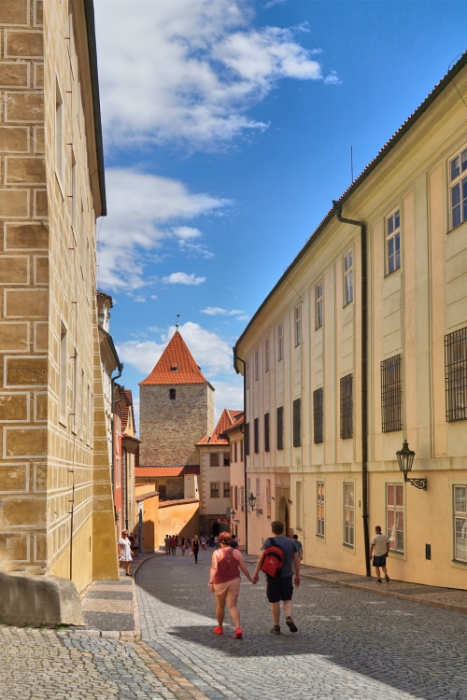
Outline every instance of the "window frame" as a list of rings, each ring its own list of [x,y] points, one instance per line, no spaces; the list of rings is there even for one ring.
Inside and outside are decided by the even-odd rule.
[[[219,453],[217,452],[210,452],[210,467],[219,467],[220,465],[219,457]]]
[[[57,75],[55,77],[55,84],[56,86],[55,93],[55,155],[54,166],[57,179],[63,196],[64,175],[65,165],[64,123],[64,103],[62,90]]]
[[[230,466],[231,462],[230,456],[230,452],[223,452],[223,466]]]
[[[256,499],[255,504],[256,512],[261,509],[261,479],[260,477],[256,477]]]
[[[353,376],[351,373],[340,378],[340,439],[349,439],[353,437]]]
[[[299,346],[302,341],[302,335],[301,302],[294,307],[294,337],[295,347]]]
[[[264,415],[264,451],[266,452],[270,452],[270,414],[271,413],[267,412]]]
[[[317,480],[316,484],[317,488],[316,497],[317,510],[316,525],[316,536],[324,539],[325,535],[325,484],[324,480]]]
[[[269,357],[270,353],[269,342],[269,336],[265,339],[264,344],[265,342],[264,349],[265,373],[270,371],[269,370]]]
[[[322,327],[324,322],[324,293],[323,280],[320,280],[315,286],[315,330],[316,330]]]
[[[245,423],[244,430],[244,454],[247,456],[251,455],[250,454],[250,423],[248,422],[249,423]]]
[[[354,549],[355,547],[355,483],[352,481],[344,481],[343,486],[343,546]],[[346,491],[352,494],[352,504],[346,502]],[[346,512],[353,515],[347,522],[346,518]],[[346,536],[351,533],[351,538]],[[351,518],[352,523],[349,522]]]
[[[67,427],[67,407],[68,399],[67,395],[68,389],[68,332],[66,327],[62,322],[61,327],[59,354],[59,421],[63,426]]]
[[[220,498],[220,482],[210,482],[210,498]],[[214,491],[217,491],[217,495],[214,495]],[[217,486],[217,489],[214,489],[215,486]]]
[[[385,218],[385,274],[387,276],[395,272],[401,268],[401,208],[397,207]],[[395,248],[392,254],[390,252],[391,241],[398,242],[399,248]],[[390,265],[391,258],[394,258],[395,264],[394,268],[392,270]],[[393,225],[393,230],[389,231],[391,224]],[[396,227],[396,222],[398,219],[398,224]]]
[[[249,389],[250,387],[250,363],[251,362],[247,361],[245,363],[245,385],[246,389]]]
[[[254,378],[255,382],[259,380],[259,350],[255,350],[254,355]]]
[[[301,398],[299,397],[293,401],[293,447],[301,447]]]
[[[278,361],[282,361],[284,356],[284,323],[282,320],[282,322],[278,324],[277,328],[278,334]]]
[[[295,483],[295,523],[296,529],[302,531],[303,527],[303,479],[297,479]]]
[[[403,482],[393,481],[395,482],[386,482],[385,486],[386,516],[386,530],[389,540],[389,550],[397,554],[405,554],[405,492]],[[397,546],[397,533],[402,531],[402,548]],[[394,488],[393,504],[389,504],[389,489]],[[397,505],[397,493],[402,494],[402,505]],[[389,513],[394,513],[393,524],[390,525]],[[398,521],[402,513],[402,529],[398,528]],[[389,535],[392,531],[393,535]]]
[[[314,444],[322,444],[324,441],[324,388],[321,387],[313,391],[313,438]]]
[[[445,335],[445,390],[446,422],[458,422],[463,420],[467,420],[467,327],[466,327]]]
[[[463,223],[467,220],[467,196],[463,197],[463,191],[465,187],[467,191],[467,145],[460,149],[448,160],[448,177],[447,177],[449,189],[449,231],[453,230]],[[453,213],[454,208],[453,203],[453,190],[459,186],[459,203],[454,206],[459,206],[459,220],[456,224]],[[453,163],[459,157],[459,174],[453,178]],[[462,169],[464,153],[466,158],[466,167]]]
[[[176,400],[176,389],[174,388],[170,388],[169,391],[169,400]]]
[[[343,275],[344,307],[353,302],[354,298],[353,270],[353,247],[351,247],[343,257]],[[347,261],[349,258],[350,255],[350,263],[347,268]],[[347,281],[350,280],[350,283]]]
[[[382,432],[384,433],[402,430],[403,426],[402,411],[402,355],[398,354],[381,361],[381,401],[382,423]],[[394,377],[393,381],[389,380]]]
[[[284,405],[277,407],[276,416],[276,436],[277,440],[276,442],[277,450],[283,450],[284,448]]]
[[[463,484],[453,484],[452,490],[453,506],[452,504],[453,520],[453,560],[467,565],[467,485]],[[461,558],[458,556],[457,543],[458,538],[457,535],[457,520],[463,520],[464,522],[463,528],[464,536],[462,539],[464,540],[464,554],[465,558]],[[464,501],[466,504],[465,511],[456,510],[456,489],[464,489]]]
[[[230,486],[230,482],[223,482],[223,498],[226,498],[230,500],[231,489]]]
[[[267,477],[266,482],[266,507],[267,511],[266,515],[270,520],[271,516],[271,479]]]
[[[259,454],[259,418],[254,418],[254,452],[255,454]]]

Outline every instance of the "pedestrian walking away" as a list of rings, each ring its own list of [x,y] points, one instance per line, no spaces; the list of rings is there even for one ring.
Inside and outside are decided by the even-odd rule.
[[[380,572],[380,567],[382,568],[386,582],[390,581],[387,570],[386,561],[387,556],[389,553],[390,540],[386,535],[382,534],[382,530],[380,526],[375,526],[375,535],[371,541],[370,559],[373,559],[373,567],[375,567],[378,585],[382,583]]]
[[[181,544],[181,549],[182,555],[185,555],[186,545],[187,547],[186,542],[184,537],[182,537]]]
[[[266,550],[272,547],[278,547],[283,552],[283,562],[276,576],[267,575],[267,598],[270,603],[274,626],[270,631],[277,635],[281,634],[280,623],[280,604],[282,600],[287,625],[290,631],[294,633],[298,631],[292,617],[292,600],[294,583],[298,589],[300,582],[300,561],[296,546],[292,539],[283,536],[284,527],[282,522],[276,521],[271,523],[272,537],[265,540],[262,546],[262,550],[258,559],[253,577],[253,584],[258,581],[261,568],[266,555]]]
[[[233,535],[231,540],[230,545],[232,548],[237,548],[239,543],[238,542],[237,537],[234,535]]]
[[[240,569],[252,584],[253,580],[245,564],[242,554],[231,546],[232,539],[230,533],[224,532],[219,535],[218,541],[220,548],[213,552],[208,586],[216,596],[216,615],[218,624],[213,631],[217,635],[223,634],[223,625],[225,614],[225,607],[227,603],[231,617],[235,627],[234,639],[243,639],[243,633],[240,623],[240,614],[236,604],[240,591]]]
[[[301,542],[299,541],[298,537],[295,533],[292,538],[295,544],[297,551],[298,552],[300,561],[304,560],[303,559],[303,546]]]
[[[167,533],[164,540],[165,548],[165,553],[166,555],[170,555],[170,537]]]
[[[173,535],[170,538],[170,547],[172,555],[176,555],[177,540],[177,536]]]
[[[196,565],[198,562],[198,557],[200,546],[198,535],[195,535],[193,539],[191,547],[192,547],[192,553],[194,557],[195,563]]]
[[[129,539],[127,530],[123,530],[121,538],[119,538],[118,542],[118,546],[119,560],[125,567],[127,576],[131,576],[130,570],[130,566],[132,559],[131,548],[131,544]]]

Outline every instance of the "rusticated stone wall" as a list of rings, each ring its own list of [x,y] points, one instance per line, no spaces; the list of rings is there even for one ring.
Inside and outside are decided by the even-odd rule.
[[[208,384],[194,384],[171,387],[167,385],[150,386],[144,384],[140,388],[140,466],[175,466],[191,464],[199,464],[199,454],[196,444],[207,433],[211,434],[214,427],[214,393]],[[170,388],[176,388],[176,400],[170,399]]]

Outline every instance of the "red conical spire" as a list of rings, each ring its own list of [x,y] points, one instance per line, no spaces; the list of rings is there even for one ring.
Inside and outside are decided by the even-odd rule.
[[[203,375],[181,335],[177,330],[169,342],[156,365],[147,378],[140,382],[140,385],[181,384],[196,384],[203,383],[210,384]]]

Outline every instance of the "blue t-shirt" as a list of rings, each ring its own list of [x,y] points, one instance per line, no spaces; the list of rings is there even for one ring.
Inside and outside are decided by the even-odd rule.
[[[294,541],[284,536],[273,536],[274,544],[282,550],[284,554],[284,562],[281,571],[281,578],[293,577],[293,567],[294,555],[297,551]],[[262,550],[266,550],[268,547],[273,546],[271,542],[271,538],[267,538],[263,543]]]
[[[302,544],[298,539],[297,541],[293,541],[295,542],[296,550],[300,559],[300,553],[302,549]]]

